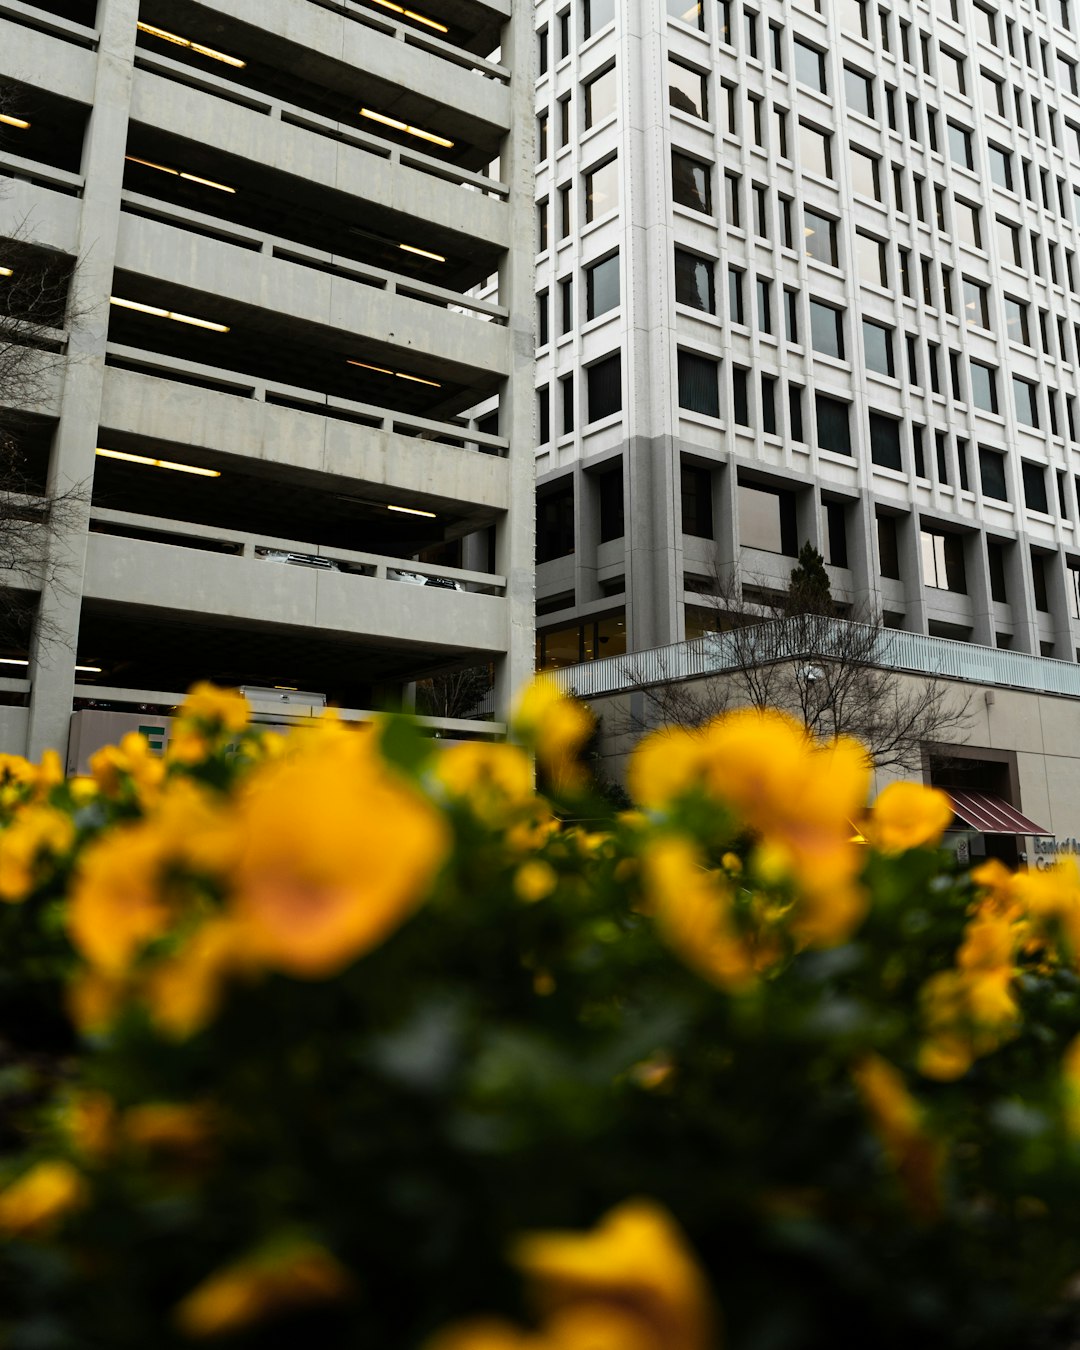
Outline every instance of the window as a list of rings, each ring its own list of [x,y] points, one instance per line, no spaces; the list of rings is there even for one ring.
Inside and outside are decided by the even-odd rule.
[[[845,99],[848,110],[859,113],[870,119],[874,118],[873,78],[858,70],[845,65],[844,70],[844,87]]]
[[[560,320],[560,333],[564,335],[573,331],[575,327],[575,322],[573,296],[573,279],[568,277],[559,282]]]
[[[584,5],[583,18],[583,32],[586,40],[614,20],[615,12],[615,0],[583,0]]]
[[[704,74],[670,58],[668,62],[668,93],[670,106],[705,121],[708,117],[707,79]]]
[[[998,46],[996,12],[976,3],[972,8],[972,13],[976,38],[994,48]]]
[[[563,148],[569,144],[571,127],[571,103],[570,96],[568,95],[559,100],[558,106],[559,126],[559,147]]]
[[[545,252],[549,246],[549,221],[548,200],[545,199],[537,203],[537,238],[538,252]]]
[[[789,431],[790,437],[793,442],[802,443],[804,439],[802,409],[802,401],[803,387],[792,382],[788,387],[788,409]]]
[[[753,11],[744,7],[744,27],[746,42],[746,54],[753,59],[758,59],[758,15]]]
[[[992,600],[999,603],[1008,603],[1008,595],[1005,570],[1005,544],[987,539],[987,555],[990,578]]]
[[[869,424],[871,455],[872,462],[876,465],[900,472],[903,468],[900,432],[900,424],[898,420],[871,412],[869,419]]]
[[[978,451],[980,480],[983,496],[995,500],[1008,501],[1008,494],[1006,470],[1006,457],[1004,452],[980,445]]]
[[[743,275],[742,270],[729,266],[728,273],[728,282],[729,318],[731,322],[742,325],[745,321],[744,317],[743,288],[742,281]]]
[[[761,396],[760,400],[761,416],[761,427],[763,432],[768,435],[777,435],[776,405],[775,398],[777,377],[763,374],[761,378]]]
[[[714,262],[681,249],[675,248],[675,293],[677,302],[707,313],[715,314],[716,309],[714,273]]]
[[[837,236],[837,221],[807,207],[804,211],[804,252],[810,257],[834,267],[838,265]]]
[[[551,433],[550,424],[550,400],[549,387],[546,385],[537,390],[538,438],[538,445],[546,445],[550,440]]]
[[[715,418],[719,418],[718,364],[715,360],[693,353],[679,350],[677,359],[679,402],[681,408]]]
[[[995,369],[980,362],[970,361],[971,400],[975,407],[996,414],[998,410]]]
[[[766,334],[771,334],[773,329],[772,321],[771,284],[767,278],[758,277],[756,281],[757,325],[759,331]]]
[[[1045,467],[1029,461],[1022,461],[1022,476],[1026,509],[1048,515],[1049,508],[1046,485]]]
[[[619,255],[617,253],[585,268],[587,319],[591,320],[617,307],[620,302],[620,278]]]
[[[864,284],[888,288],[888,277],[887,250],[884,242],[858,229],[855,236],[856,263],[859,278]]]
[[[895,517],[879,514],[876,519],[879,568],[881,576],[885,578],[900,579],[898,537]]]
[[[673,200],[678,204],[706,214],[712,214],[712,178],[710,166],[673,149],[671,156],[672,168]]]
[[[811,345],[816,352],[839,359],[844,359],[843,320],[843,311],[820,301],[810,299],[810,311]]]
[[[681,509],[683,534],[708,539],[713,539],[712,473],[708,468],[682,463],[681,468]]]
[[[800,120],[799,129],[800,164],[803,171],[815,173],[827,178],[832,178],[832,163],[830,137],[828,133],[824,132],[809,124]]]
[[[882,201],[879,158],[852,146],[850,162],[853,191],[876,201]]]
[[[549,320],[549,291],[545,289],[537,294],[537,338],[538,346],[545,346],[550,341]]]
[[[584,84],[584,127],[588,129],[601,122],[616,111],[617,93],[616,66],[611,66]]]
[[[562,434],[565,435],[573,432],[575,424],[575,390],[573,373],[560,378],[560,383],[562,394]]]
[[[843,455],[850,456],[852,452],[850,435],[849,404],[841,400],[819,393],[815,397],[815,409],[817,428],[817,444],[820,449]]]
[[[948,141],[951,160],[969,170],[974,170],[974,161],[971,131],[950,120],[947,124]]]
[[[538,63],[538,74],[542,75],[548,72],[549,29],[545,26],[537,31]]]
[[[964,58],[942,46],[939,50],[940,59],[939,64],[939,77],[943,86],[961,95],[966,95],[966,83]]]
[[[824,501],[826,529],[826,537],[828,552],[828,562],[834,566],[847,568],[848,564],[847,535],[846,522],[847,509],[845,503],[838,501]]]
[[[794,557],[798,553],[795,495],[791,492],[761,485],[739,482],[738,487],[738,511],[740,542],[743,547]]]
[[[1016,342],[1024,346],[1030,346],[1030,340],[1028,316],[1028,307],[1026,303],[1006,295],[1003,299],[1007,335],[1010,341]]]
[[[1032,383],[1019,377],[1014,376],[1012,381],[1013,385],[1017,420],[1022,424],[1037,429],[1039,425],[1037,402],[1036,386]]]
[[[1050,612],[1050,608],[1046,572],[1046,555],[1038,553],[1032,548],[1031,557],[1033,588],[1036,610],[1042,612]],[[1043,650],[1042,655],[1051,654]],[[1045,645],[1040,643],[1041,649]]]
[[[768,189],[765,185],[754,184],[752,188],[754,224],[754,230],[757,237],[767,239],[769,235],[769,222]]]
[[[989,287],[970,278],[963,277],[963,297],[964,311],[963,316],[967,324],[989,330]]]
[[[559,59],[563,60],[569,56],[571,47],[571,32],[570,27],[571,19],[569,6],[557,16],[559,36]],[[588,17],[589,8],[587,4],[586,9],[586,26],[588,23]]]
[[[720,96],[718,100],[721,130],[724,135],[737,135],[737,122],[736,103],[737,85],[722,80],[720,87]]]
[[[536,147],[537,161],[541,163],[548,158],[548,128],[549,118],[546,110],[538,115],[536,120],[537,132],[537,142]]]
[[[981,250],[982,242],[979,208],[957,197],[954,201],[954,230],[960,241]]]
[[[949,485],[949,472],[947,442],[947,437],[945,432],[938,430],[935,434],[935,448],[936,466],[939,483]]]
[[[869,320],[863,320],[864,352],[865,362],[868,369],[890,377],[895,377],[895,368],[893,348],[893,329]]]
[[[797,37],[794,42],[794,71],[798,82],[822,93],[826,92],[825,54]]]
[[[989,142],[987,146],[987,157],[991,180],[997,185],[1009,191],[1013,191],[1013,176],[1011,160],[1011,153]]]
[[[724,172],[725,215],[727,224],[730,228],[741,228],[741,177],[736,173],[729,171]]]
[[[960,535],[921,529],[920,540],[924,582],[927,587],[959,593],[966,593],[966,579],[963,554],[963,540]]]
[[[785,159],[789,158],[788,137],[788,115],[786,110],[774,105],[772,112],[772,132],[773,140],[772,149],[778,158]]]
[[[571,191],[570,185],[563,185],[558,188],[557,193],[559,220],[559,236],[560,240],[569,236],[572,226]]]
[[[616,352],[588,367],[586,371],[588,412],[587,421],[591,423],[612,415],[622,410],[621,353]]]
[[[798,343],[798,293],[795,289],[785,288],[783,294],[785,333],[787,341],[793,344]]]
[[[586,221],[591,222],[619,206],[619,187],[618,158],[612,158],[586,172],[584,176],[586,203]]]
[[[614,468],[606,468],[596,475],[596,483],[599,512],[599,542],[604,543],[623,537],[625,532],[624,490],[622,464],[621,459]]]
[[[1069,562],[1066,571],[1069,611],[1071,619],[1080,619],[1080,566],[1073,562]]]
[[[748,388],[748,369],[738,366],[732,366],[732,391],[733,419],[737,425],[750,427]]]
[[[700,30],[704,30],[704,5],[698,0],[667,0],[667,12],[670,17],[690,25]]]
[[[536,561],[541,563],[573,554],[575,550],[574,529],[574,491],[572,478],[567,476],[554,485],[540,490],[537,495],[536,514]]]
[[[1021,245],[1020,230],[1019,226],[999,217],[996,220],[999,248],[1003,261],[1017,267],[1023,267]]]

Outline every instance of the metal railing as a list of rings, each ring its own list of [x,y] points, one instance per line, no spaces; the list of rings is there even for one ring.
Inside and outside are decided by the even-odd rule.
[[[828,620],[810,624],[797,620],[777,620],[735,633],[715,633],[690,641],[560,668],[547,673],[564,689],[585,698],[731,671],[745,665],[748,652],[761,662],[797,659],[841,659],[854,649],[870,664],[903,672],[1080,698],[1080,664],[893,629],[877,629],[843,620]],[[852,643],[856,629],[863,635]]]

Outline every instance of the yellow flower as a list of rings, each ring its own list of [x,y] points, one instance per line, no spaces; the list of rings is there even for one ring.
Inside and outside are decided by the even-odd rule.
[[[75,1150],[93,1162],[102,1162],[112,1150],[115,1142],[116,1114],[114,1102],[107,1093],[95,1090],[85,1090],[74,1093],[63,1109],[63,1120],[65,1128]]]
[[[713,1314],[705,1282],[683,1236],[668,1213],[653,1202],[634,1199],[612,1210],[591,1233],[553,1232],[526,1235],[515,1244],[514,1259],[529,1281],[538,1305],[547,1320],[548,1344],[585,1350],[591,1345],[621,1350],[706,1350],[712,1344]],[[586,1326],[592,1339],[582,1336]]]
[[[943,1152],[940,1143],[934,1140],[925,1127],[922,1110],[909,1092],[900,1073],[889,1063],[875,1054],[868,1054],[852,1070],[854,1081],[887,1157],[899,1175],[913,1209],[926,1220],[934,1218],[940,1213]]]
[[[141,824],[118,825],[89,844],[80,859],[67,916],[68,931],[75,946],[91,964],[112,975],[125,972],[144,945],[166,932],[173,914],[163,895],[161,875],[165,860],[162,837],[150,827]]]
[[[507,1323],[494,1319],[480,1319],[451,1327],[440,1332],[426,1343],[424,1350],[546,1350],[546,1343],[543,1338],[522,1331]]]
[[[170,859],[182,862],[196,872],[213,875],[225,874],[235,864],[239,847],[238,826],[231,800],[184,776],[179,776],[166,782],[148,817]]]
[[[123,1115],[122,1128],[125,1140],[139,1148],[152,1152],[197,1155],[203,1153],[214,1138],[216,1131],[213,1110],[203,1104],[183,1104],[155,1102],[129,1108]]]
[[[339,731],[307,733],[293,753],[263,765],[251,775],[239,799],[241,851],[230,911],[240,927],[242,948],[262,963],[301,978],[329,977],[382,941],[420,905],[449,849],[449,831],[441,815],[411,787],[394,777],[380,759],[370,736]]]
[[[642,856],[645,897],[664,939],[686,964],[712,983],[729,992],[742,992],[754,982],[754,961],[735,926],[732,913],[732,894],[726,877],[708,872],[696,847],[685,838],[669,837],[656,839],[647,845]]]
[[[173,1313],[179,1329],[186,1337],[200,1339],[227,1335],[296,1308],[342,1301],[350,1295],[353,1284],[343,1266],[325,1249],[312,1243],[294,1243],[259,1252],[211,1275],[183,1299]]]
[[[473,814],[490,825],[498,825],[506,820],[515,807],[534,799],[534,775],[529,756],[518,746],[480,742],[466,742],[440,751],[434,761],[434,777],[454,797],[466,799]]]
[[[68,1215],[85,1204],[88,1198],[88,1190],[85,1180],[75,1167],[66,1161],[56,1160],[39,1163],[0,1193],[0,1233],[8,1237],[35,1237],[48,1234]]]
[[[181,721],[196,721],[229,733],[239,733],[246,728],[250,720],[250,706],[246,698],[236,689],[221,688],[207,682],[200,682],[193,686],[179,710],[178,717]]]
[[[584,785],[585,775],[576,757],[593,732],[595,721],[593,714],[583,703],[564,694],[551,679],[541,676],[534,680],[526,689],[520,699],[512,719],[514,730],[535,752],[538,763],[549,776],[557,788],[576,789]]]
[[[954,816],[952,805],[946,793],[919,783],[903,781],[890,784],[876,798],[870,818],[863,827],[865,835],[880,853],[895,854],[915,848],[937,845]]]
[[[49,806],[31,805],[23,808],[0,834],[0,900],[14,904],[25,899],[41,879],[42,863],[45,858],[54,859],[70,850],[75,842],[75,826],[68,815]]]
[[[630,794],[634,801],[649,809],[661,808],[702,783],[705,767],[705,739],[700,731],[682,727],[671,727],[658,730],[643,738],[634,749],[629,765],[627,779]]]
[[[66,1005],[69,1016],[77,1029],[85,1035],[97,1035],[106,1031],[117,1016],[123,1004],[127,989],[127,981],[122,978],[91,967],[78,970],[69,982],[66,992]]]
[[[547,897],[555,890],[558,883],[557,873],[549,864],[541,860],[534,859],[522,863],[515,873],[513,885],[516,896],[525,903],[534,903]]]
[[[185,1040],[204,1028],[216,1014],[226,980],[233,974],[250,971],[252,964],[240,926],[228,919],[216,917],[204,922],[178,951],[156,964],[146,975],[140,987],[141,996],[153,1023],[164,1036],[179,1041]]]
[[[1080,1036],[1076,1036],[1070,1043],[1063,1058],[1062,1067],[1062,1077],[1063,1103],[1066,1126],[1073,1139],[1080,1138]]]
[[[130,778],[139,797],[145,800],[152,800],[165,775],[165,764],[162,758],[152,750],[148,740],[139,733],[131,732],[124,736],[118,746],[105,746],[90,757],[89,766],[93,780],[104,795],[114,798],[121,794],[125,780]]]

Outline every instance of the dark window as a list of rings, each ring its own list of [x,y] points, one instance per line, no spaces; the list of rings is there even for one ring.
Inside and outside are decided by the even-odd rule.
[[[536,562],[540,563],[573,554],[575,550],[574,531],[574,493],[572,480],[567,478],[550,488],[542,490],[537,497],[536,546]]]
[[[562,390],[562,431],[564,435],[574,431],[575,419],[574,380],[573,374],[569,374],[559,379]]]
[[[620,411],[622,407],[621,354],[617,352],[587,368],[588,421],[591,423]]]
[[[822,449],[845,455],[851,455],[851,446],[849,416],[849,405],[845,402],[819,393],[815,395],[818,446]]]
[[[719,418],[718,363],[714,360],[691,352],[678,351],[678,373],[679,407]]]
[[[812,299],[809,303],[812,347],[819,353],[840,359],[844,359],[843,320],[843,310]]]
[[[681,488],[682,530],[684,534],[709,539],[713,539],[712,474],[708,468],[684,464],[681,468]]]
[[[871,413],[869,419],[871,454],[872,461],[877,465],[899,471],[903,470],[900,430],[900,421],[878,414]]]
[[[549,327],[549,291],[545,289],[537,295],[538,343],[539,347],[547,344],[550,338]]]
[[[828,562],[837,567],[848,567],[848,559],[846,519],[847,509],[844,503],[830,501],[825,503],[828,548],[829,552]]]
[[[1023,482],[1026,507],[1031,510],[1047,514],[1049,510],[1046,486],[1045,467],[1023,460],[1022,465]]]
[[[792,441],[802,443],[804,439],[802,411],[802,401],[803,387],[793,383],[788,386],[788,407],[789,433]]]
[[[980,477],[983,495],[991,499],[1008,501],[1007,481],[1005,468],[1006,458],[1004,453],[984,446],[978,446]]]
[[[1031,557],[1034,595],[1036,609],[1041,612],[1050,612],[1046,572],[1046,557],[1032,550]]]
[[[895,517],[879,515],[877,519],[877,533],[880,575],[885,578],[900,579],[898,536]]]
[[[599,509],[599,541],[602,543],[623,537],[625,529],[624,492],[622,465],[620,461],[616,467],[608,469],[597,475],[597,490]]]
[[[777,425],[775,399],[775,394],[777,381],[775,377],[762,374],[761,379],[761,426],[764,433],[773,435],[777,434]]]
[[[732,366],[733,419],[737,425],[750,427],[748,385],[748,370],[742,367]]]
[[[538,444],[543,445],[550,441],[551,434],[550,419],[550,401],[549,388],[546,384],[537,391],[538,427]]]
[[[1008,603],[1008,598],[1005,569],[1005,546],[999,542],[987,540],[987,551],[992,600],[1001,603]]]
[[[971,398],[975,406],[995,414],[998,410],[995,369],[979,362],[970,361]]]
[[[620,280],[619,255],[615,254],[586,268],[586,287],[587,319],[592,319],[618,306],[620,302]]]
[[[673,150],[671,155],[672,169],[673,200],[678,204],[706,214],[712,213],[711,170],[709,165]]]
[[[714,263],[708,260],[676,247],[674,254],[676,301],[707,313],[716,313]]]

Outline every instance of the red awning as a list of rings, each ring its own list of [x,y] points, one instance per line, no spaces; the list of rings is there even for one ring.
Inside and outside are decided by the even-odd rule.
[[[980,832],[1015,835],[1052,836],[1052,832],[1037,824],[999,797],[989,793],[946,789],[956,816],[962,823]]]

